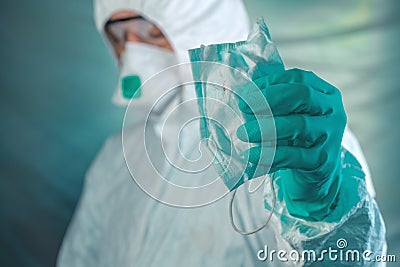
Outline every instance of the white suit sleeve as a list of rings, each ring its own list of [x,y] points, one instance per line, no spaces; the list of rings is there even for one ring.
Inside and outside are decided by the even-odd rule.
[[[275,234],[281,236],[294,249],[300,252],[311,250],[315,251],[317,259],[322,254],[324,250],[331,248],[344,253],[349,250],[357,252],[360,257],[359,261],[348,260],[336,261],[341,266],[385,266],[384,262],[377,265],[377,262],[367,260],[362,257],[362,252],[369,251],[373,254],[369,255],[372,260],[375,255],[384,255],[386,251],[385,226],[377,204],[368,189],[367,177],[365,173],[368,169],[359,162],[365,160],[357,143],[352,142],[342,145],[342,182],[335,208],[332,211],[324,220],[316,222],[312,222],[297,218],[290,215],[287,210],[283,199],[279,193],[280,182],[279,171],[274,180],[275,188],[278,193],[274,213],[274,220],[280,227],[274,227]],[[271,209],[272,191],[265,190],[265,205],[266,209]],[[332,261],[328,259],[328,255],[326,254],[324,262],[318,262],[318,266],[332,266]],[[356,141],[354,137],[347,132],[345,138],[346,142]],[[311,260],[304,262],[304,266],[314,265],[316,261]],[[357,159],[346,147],[353,150],[354,153],[358,153]],[[343,248],[340,245],[345,244]]]

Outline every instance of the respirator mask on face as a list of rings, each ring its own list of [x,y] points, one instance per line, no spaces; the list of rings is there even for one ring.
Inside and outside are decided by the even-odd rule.
[[[164,85],[157,88],[146,88],[145,83],[148,79],[167,68],[177,64],[177,59],[174,53],[170,51],[153,45],[138,43],[126,42],[124,51],[120,59],[120,75],[117,89],[114,94],[113,99],[113,103],[120,106],[127,106],[131,100],[136,102],[141,105],[146,105],[150,100],[153,101],[152,96],[156,90],[164,89]],[[168,79],[176,81],[180,80],[179,73],[168,75]]]

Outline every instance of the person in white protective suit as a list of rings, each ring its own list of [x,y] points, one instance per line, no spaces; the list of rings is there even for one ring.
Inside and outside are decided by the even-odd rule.
[[[287,260],[290,252],[314,251],[319,255],[325,249],[349,249],[372,252],[369,256],[385,253],[386,248],[384,224],[375,201],[373,188],[367,164],[357,141],[351,132],[346,128],[342,140],[342,168],[349,173],[340,190],[340,196],[335,204],[334,219],[315,221],[298,218],[286,210],[284,200],[278,197],[273,217],[266,227],[253,235],[243,236],[232,230],[228,212],[228,198],[222,198],[208,205],[189,209],[168,206],[153,198],[178,206],[199,206],[197,196],[190,193],[174,195],[164,180],[156,178],[155,167],[169,182],[185,184],[191,176],[202,182],[218,176],[213,168],[197,173],[183,172],[176,166],[180,163],[168,164],[162,149],[172,148],[165,153],[173,158],[181,152],[187,157],[194,157],[199,141],[198,124],[193,124],[180,134],[180,146],[176,149],[176,136],[173,127],[182,121],[181,116],[197,112],[197,106],[184,107],[172,116],[168,116],[180,102],[194,97],[185,89],[169,95],[167,103],[156,106],[148,118],[148,109],[153,106],[152,91],[162,90],[163,86],[145,86],[144,81],[165,68],[179,63],[188,62],[187,50],[205,44],[224,43],[245,40],[249,31],[248,17],[241,0],[210,0],[204,1],[176,0],[94,0],[96,26],[110,46],[120,68],[121,77],[113,99],[116,104],[126,106],[133,94],[123,83],[143,85],[131,101],[133,119],[125,120],[123,143],[119,134],[108,139],[87,174],[81,199],[63,242],[58,258],[57,266],[293,266],[312,265],[313,261]],[[243,228],[257,228],[269,214],[266,210],[270,203],[265,203],[259,198],[243,194],[236,199],[235,213],[236,219]],[[156,190],[149,196],[131,176],[144,176]],[[361,258],[359,261],[341,261],[339,265],[358,266],[374,266],[378,264]],[[175,72],[156,82],[169,83],[168,79],[179,79],[189,73]],[[142,148],[137,142],[146,138],[153,141],[151,145]],[[336,266],[332,260],[314,263],[318,266]],[[208,195],[218,195],[222,190],[218,187]],[[146,155],[153,160],[152,164],[143,163]],[[136,27],[141,31],[131,33],[128,27]],[[345,159],[353,154],[360,164],[355,161]],[[287,251],[286,255],[277,256],[279,250]],[[127,167],[138,166],[137,172]],[[146,122],[146,132],[140,127]],[[281,194],[279,185],[276,189],[277,195]],[[162,135],[162,144],[157,142]],[[347,246],[342,245],[339,241],[346,242]],[[168,123],[163,124],[167,115]]]

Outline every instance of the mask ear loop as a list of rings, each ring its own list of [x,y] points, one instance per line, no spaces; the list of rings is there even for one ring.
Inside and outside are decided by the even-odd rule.
[[[256,233],[266,227],[270,220],[272,216],[275,207],[276,199],[275,190],[273,182],[274,174],[272,174],[272,176],[270,180],[270,185],[273,197],[273,200],[270,213],[268,215],[263,225],[262,225],[258,228],[252,231],[246,232],[239,229],[236,225],[234,221],[233,214],[233,204],[234,200],[237,190],[237,188],[234,190],[230,201],[229,209],[230,221],[233,228],[236,232],[242,235],[250,235]],[[263,184],[267,179],[267,174],[264,179]]]

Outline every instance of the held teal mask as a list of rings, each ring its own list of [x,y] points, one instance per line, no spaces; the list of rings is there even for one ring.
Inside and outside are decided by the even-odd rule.
[[[132,98],[138,101],[142,101],[144,96],[142,86],[147,79],[163,70],[176,64],[177,64],[177,59],[174,53],[168,50],[151,45],[139,43],[126,42],[124,52],[121,56],[120,65],[120,75],[117,89],[113,97],[113,102],[118,105],[122,106],[126,106]],[[177,77],[171,77],[171,79],[179,79],[178,74]]]
[[[266,111],[262,114],[254,114],[253,119],[260,121],[262,117],[272,117],[272,112],[269,108],[269,104],[263,96],[253,80],[270,74],[284,71],[284,67],[277,49],[272,41],[267,27],[264,21],[259,19],[247,39],[248,40],[235,43],[227,43],[205,46],[189,51],[195,81],[196,91],[201,119],[200,124],[201,137],[205,140],[204,145],[214,158],[214,165],[219,175],[229,190],[233,191],[230,206],[230,219],[234,230],[243,235],[253,234],[264,228],[268,223],[272,215],[273,206],[263,224],[251,231],[239,229],[234,220],[233,211],[233,204],[237,188],[250,179],[263,176],[261,181],[270,181],[271,190],[274,190],[271,180],[266,175],[271,167],[274,155],[273,149],[264,158],[261,164],[255,164],[250,161],[246,151],[250,150],[254,145],[239,138],[236,133],[239,126],[247,122],[249,118],[239,109],[239,102],[248,100],[247,94],[242,92],[241,88],[246,87],[253,92],[252,97],[259,99],[256,105],[249,104],[251,111],[261,107]],[[258,184],[261,180],[248,182],[248,194],[257,191],[263,184]],[[269,147],[275,148],[275,131],[268,132]],[[274,121],[270,120],[264,127],[275,129]],[[275,203],[275,194],[272,202]]]
[[[240,111],[238,106],[239,100],[245,97],[238,90],[245,86],[250,87],[255,92],[253,96],[260,100],[253,109],[264,107],[267,111],[263,116],[272,116],[269,106],[252,80],[272,73],[284,71],[284,67],[278,52],[271,38],[267,27],[262,19],[256,24],[246,41],[203,46],[189,51],[190,58],[192,62],[193,76],[196,81],[205,81],[196,84],[196,91],[201,118],[200,125],[202,138],[206,140],[205,144],[207,148],[215,158],[215,167],[229,190],[233,190],[251,178],[256,177],[253,173],[249,174],[246,170],[258,167],[258,171],[264,173],[271,167],[268,161],[262,166],[253,164],[243,155],[253,145],[237,138],[236,132],[237,128],[249,119]],[[274,150],[268,156],[271,164],[274,154]],[[271,133],[270,137],[273,141],[276,133]],[[273,120],[268,127],[274,129]]]

